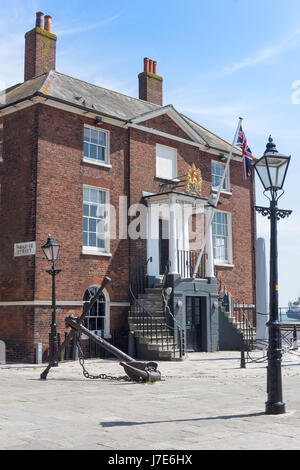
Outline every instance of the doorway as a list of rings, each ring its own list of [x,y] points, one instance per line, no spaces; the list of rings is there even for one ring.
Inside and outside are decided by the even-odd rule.
[[[186,299],[186,349],[189,351],[201,352],[205,352],[207,349],[206,324],[207,324],[206,317],[206,297],[192,296],[187,296]]]
[[[169,257],[169,221],[166,219],[159,219],[159,263],[160,269],[159,274],[162,275],[165,273],[166,267],[168,263]]]

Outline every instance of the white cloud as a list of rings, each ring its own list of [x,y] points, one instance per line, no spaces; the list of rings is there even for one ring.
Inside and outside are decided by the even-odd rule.
[[[282,41],[272,46],[265,47],[260,50],[252,56],[246,58],[235,64],[226,67],[220,72],[220,76],[230,75],[235,72],[245,68],[252,67],[265,63],[274,57],[278,56],[295,47],[299,44],[300,34],[300,29],[297,29],[286,37],[282,39]]]
[[[184,105],[180,108],[186,113],[189,113],[201,116],[205,115],[206,116],[222,117],[226,117],[239,114],[241,112],[242,108],[241,106],[235,105],[214,106],[208,107],[194,106]]]
[[[107,24],[112,22],[119,18],[121,16],[121,12],[116,14],[110,17],[95,23],[83,26],[71,28],[63,30],[57,30],[56,33],[60,37],[73,34],[77,34],[101,28]]]

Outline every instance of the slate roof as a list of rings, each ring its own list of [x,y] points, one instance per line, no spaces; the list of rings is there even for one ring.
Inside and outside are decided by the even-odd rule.
[[[0,111],[11,105],[35,96],[41,96],[95,112],[99,114],[126,122],[139,116],[161,109],[161,106],[135,98],[79,80],[52,70],[52,71],[34,78],[28,81],[12,87],[0,93]],[[202,139],[206,142],[209,147],[225,152],[229,152],[231,145],[227,142],[184,115],[180,114],[181,116]],[[242,155],[239,150],[235,149],[235,155]]]

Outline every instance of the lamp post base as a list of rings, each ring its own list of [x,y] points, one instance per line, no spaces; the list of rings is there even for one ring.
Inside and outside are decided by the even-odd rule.
[[[270,415],[274,415],[283,414],[286,412],[285,409],[285,404],[284,402],[272,403],[266,402],[266,414]]]

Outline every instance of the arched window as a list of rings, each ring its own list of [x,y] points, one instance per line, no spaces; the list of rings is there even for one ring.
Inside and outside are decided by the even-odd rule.
[[[99,298],[92,308],[89,312],[85,319],[85,327],[91,331],[99,335],[103,333],[106,337],[109,333],[108,314],[108,294],[104,292]],[[86,291],[83,298],[84,304],[92,299],[97,292],[100,286],[90,286]]]

